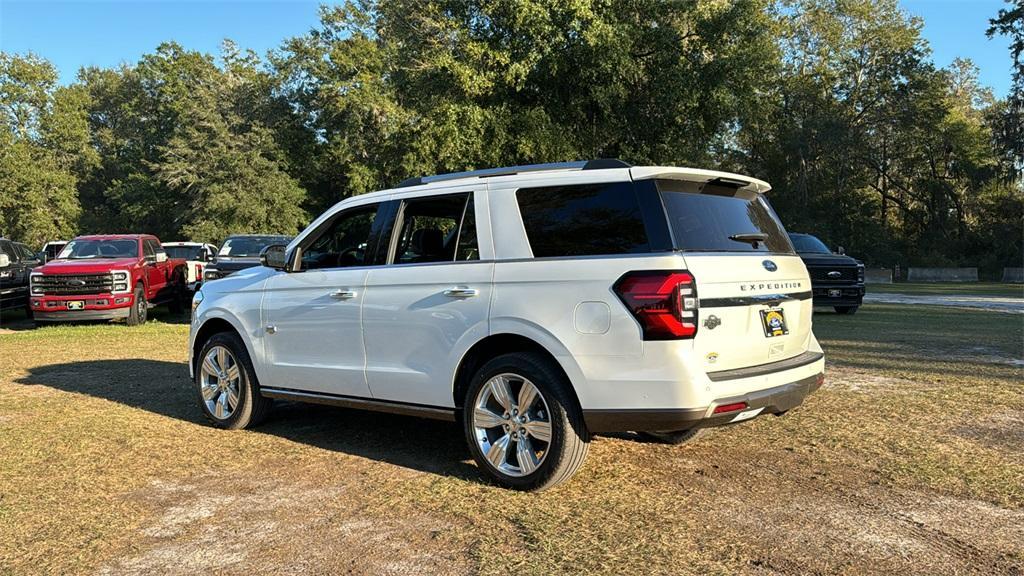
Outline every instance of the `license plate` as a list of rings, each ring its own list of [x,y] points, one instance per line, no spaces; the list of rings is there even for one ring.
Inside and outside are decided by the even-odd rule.
[[[761,408],[753,409],[741,412],[734,417],[730,422],[731,423],[739,422],[750,419],[755,417],[762,412],[764,408],[762,406]]]
[[[80,310],[84,309],[85,305],[85,301],[69,301],[65,304],[68,310]]]
[[[786,325],[783,309],[774,307],[760,311],[763,326],[766,337],[774,337],[788,334],[788,329]]]
[[[832,289],[828,290],[828,296],[831,297],[840,297],[841,295],[841,290],[839,289]]]

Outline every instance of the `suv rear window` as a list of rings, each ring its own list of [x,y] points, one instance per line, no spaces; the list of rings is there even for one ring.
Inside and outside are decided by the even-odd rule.
[[[523,222],[534,257],[547,257],[643,253],[651,250],[642,217],[640,206],[631,182],[622,182],[518,189],[517,199]]]
[[[658,180],[657,184],[677,249],[688,251],[794,253],[793,248],[780,221],[765,198],[757,193],[740,191],[732,187],[684,181]],[[731,239],[730,236],[763,234],[763,241],[755,242]]]

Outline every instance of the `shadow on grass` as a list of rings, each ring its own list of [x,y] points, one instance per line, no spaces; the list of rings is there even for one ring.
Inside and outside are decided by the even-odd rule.
[[[476,481],[484,479],[475,466],[465,462],[470,458],[460,426],[454,423],[325,406],[276,401],[268,420],[250,432],[275,436],[324,449],[358,456],[420,471]],[[102,399],[199,425],[210,425],[203,415],[184,363],[139,359],[85,361],[36,367],[15,382],[24,385],[43,386]]]

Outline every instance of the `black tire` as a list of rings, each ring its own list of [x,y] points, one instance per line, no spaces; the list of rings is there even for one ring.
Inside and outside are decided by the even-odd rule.
[[[184,285],[178,284],[175,288],[172,297],[168,304],[169,312],[174,315],[182,315],[186,309],[186,298],[187,290]]]
[[[205,417],[217,427],[235,430],[256,426],[266,418],[272,404],[272,400],[261,396],[260,387],[249,355],[244,344],[236,333],[230,332],[221,332],[213,335],[201,346],[199,355],[195,358],[194,385],[198,404]],[[218,346],[226,348],[233,356],[239,369],[238,404],[227,418],[218,418],[209,408],[203,393],[202,369],[204,359]]]
[[[463,421],[466,439],[471,453],[481,469],[489,476],[502,486],[523,491],[541,491],[557,485],[569,479],[582,467],[588,451],[590,437],[575,399],[571,392],[570,384],[560,369],[544,356],[534,353],[512,353],[496,357],[483,365],[474,376],[467,390],[463,405]],[[535,387],[547,405],[551,436],[541,462],[532,473],[520,476],[506,474],[490,463],[479,444],[473,422],[475,403],[482,388],[494,377],[501,374],[513,374],[528,379]]]
[[[132,303],[127,320],[128,326],[136,326],[144,324],[147,320],[148,316],[148,303],[145,296],[143,285],[140,283],[135,286]]]
[[[703,436],[707,429],[698,428],[697,429],[674,431],[656,431],[640,432],[641,436],[661,443],[673,445],[679,445],[693,441]]]
[[[833,308],[835,309],[836,313],[846,315],[851,315],[855,314],[859,307],[860,306],[837,306]]]

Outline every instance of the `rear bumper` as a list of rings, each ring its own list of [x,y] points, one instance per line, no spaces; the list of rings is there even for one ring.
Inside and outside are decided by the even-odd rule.
[[[131,309],[130,305],[129,307],[105,309],[99,310],[95,309],[75,310],[51,311],[47,312],[38,310],[34,311],[34,318],[36,322],[86,321],[89,320],[105,320],[124,319],[128,318]]]
[[[748,414],[752,411],[758,411],[751,417],[763,414],[780,414],[800,405],[806,397],[818,389],[823,382],[824,372],[789,383],[740,395],[718,399],[707,407],[688,409],[603,409],[582,411],[589,432],[661,431],[672,431],[721,426],[735,422],[744,421],[750,418],[738,418],[740,414]],[[745,402],[745,408],[719,414],[713,413],[716,407]]]

